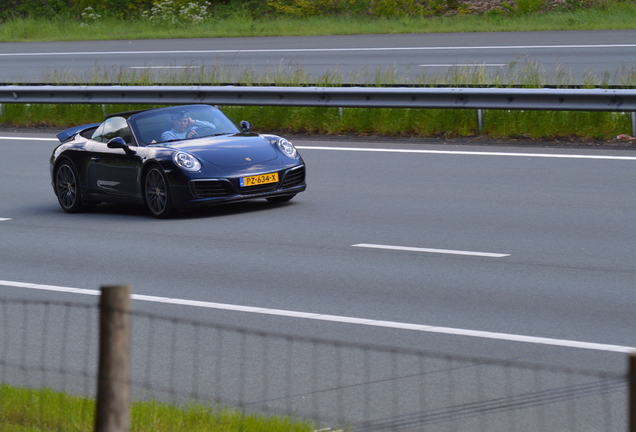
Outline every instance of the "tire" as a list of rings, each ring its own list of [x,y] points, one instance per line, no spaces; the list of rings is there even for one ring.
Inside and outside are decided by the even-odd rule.
[[[174,209],[172,205],[168,182],[165,174],[160,167],[151,167],[144,177],[144,195],[147,208],[154,217],[161,219],[171,217],[174,213]]]
[[[291,195],[275,197],[266,198],[269,202],[274,203],[284,203],[289,201],[296,195],[294,194],[295,195]]]
[[[87,206],[82,203],[81,189],[79,183],[79,177],[73,163],[68,160],[64,160],[57,166],[55,173],[54,180],[55,193],[59,203],[63,210],[68,213],[76,213],[84,211],[94,206]]]

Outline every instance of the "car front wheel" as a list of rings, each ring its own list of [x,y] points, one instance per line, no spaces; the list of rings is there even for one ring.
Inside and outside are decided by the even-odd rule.
[[[174,211],[171,201],[167,178],[162,169],[158,167],[152,167],[147,173],[145,177],[144,186],[145,199],[147,207],[153,216],[160,218],[166,218],[171,216]]]

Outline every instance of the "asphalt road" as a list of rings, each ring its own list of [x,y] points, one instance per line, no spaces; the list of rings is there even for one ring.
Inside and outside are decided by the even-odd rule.
[[[50,186],[46,162],[55,142],[0,139],[3,156],[0,189],[2,198],[0,268],[1,280],[93,289],[105,284],[132,283],[135,293],[194,300],[550,338],[624,346],[636,346],[633,328],[636,277],[635,154],[629,151],[501,148],[421,144],[295,140],[309,167],[307,191],[285,206],[253,201],[186,214],[165,222],[151,219],[140,209],[105,204],[89,214],[71,215],[61,212]],[[358,327],[313,321],[305,326],[293,318],[174,307],[164,313],[301,333],[354,340],[360,338]],[[374,329],[365,333],[364,341],[457,351],[492,353],[492,345],[507,347],[505,342],[476,338],[399,332]],[[0,286],[3,296],[53,295]],[[395,250],[355,246],[361,244],[433,249],[442,251]],[[524,345],[530,357],[544,354]],[[383,148],[382,152],[364,151],[360,148]],[[26,135],[51,139],[51,135]],[[422,151],[402,153],[399,149]]]
[[[91,213],[70,215],[60,210],[50,185],[47,162],[55,143],[52,133],[0,133],[0,298],[5,299],[67,301],[94,304],[97,298],[75,290],[96,291],[101,285],[131,284],[136,298],[132,303],[135,311],[302,337],[487,358],[624,373],[627,353],[636,343],[633,330],[636,280],[635,152],[622,150],[502,147],[405,140],[313,140],[309,136],[294,139],[308,166],[308,190],[283,206],[254,201],[182,214],[172,220],[154,220],[143,209],[103,204]],[[36,355],[21,360],[36,363],[47,347],[52,350],[52,365],[67,364],[90,377],[95,363],[94,316],[81,314],[57,321],[53,313],[3,308],[5,335],[12,341],[3,358],[12,360],[28,345]],[[191,391],[193,359],[211,350],[206,360],[213,358],[215,345],[201,344],[187,330],[149,329],[153,324],[137,320],[134,352],[147,349],[150,354],[137,357],[133,369],[138,380],[150,366],[161,367],[171,359],[170,374],[161,373],[157,382]],[[294,349],[302,359],[296,371],[277,371],[275,362],[266,376],[312,380],[310,366],[316,358],[315,349],[296,344]],[[387,403],[373,412],[381,416],[393,416],[397,410],[419,400],[410,389],[402,395],[407,402]],[[223,386],[231,403],[252,384],[229,377]],[[63,380],[60,387],[91,393],[92,382]],[[25,331],[31,321],[43,322],[48,329],[40,335]],[[339,406],[333,396],[319,408],[333,414]],[[621,420],[624,395],[611,403]],[[395,359],[382,359],[378,373],[390,370]],[[246,361],[258,360],[262,342],[258,342]],[[56,347],[68,345],[75,356],[58,352]],[[354,370],[360,375],[362,366],[354,361]],[[81,354],[87,345],[93,354]]]
[[[268,71],[303,71],[315,79],[331,73],[342,75],[344,81],[353,83],[378,82],[377,72],[391,72],[378,80],[391,83],[395,77],[443,76],[459,68],[464,71],[483,67],[485,72],[517,75],[528,66],[535,66],[549,77],[549,83],[568,83],[567,75],[581,82],[586,77],[595,76],[598,84],[606,77],[609,83],[620,83],[620,77],[628,74],[635,66],[634,59],[636,30],[602,30],[591,31],[459,33],[289,37],[220,38],[200,39],[25,43],[0,43],[0,82],[17,83],[50,82],[53,76],[63,77],[67,74],[85,78],[96,69],[115,79],[120,71],[143,73],[181,74],[186,71],[197,74],[203,69],[217,72],[227,82],[237,80],[246,70],[262,74]]]

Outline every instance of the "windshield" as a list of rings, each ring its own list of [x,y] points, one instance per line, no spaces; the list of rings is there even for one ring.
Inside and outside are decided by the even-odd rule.
[[[235,124],[218,109],[207,105],[193,105],[148,111],[131,116],[129,121],[136,134],[140,139],[141,145],[146,145],[188,139],[192,139],[216,135],[241,133]]]

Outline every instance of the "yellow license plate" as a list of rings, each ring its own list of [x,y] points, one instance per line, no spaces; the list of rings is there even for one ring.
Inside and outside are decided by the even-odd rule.
[[[269,174],[260,175],[256,176],[244,177],[240,178],[240,187],[246,187],[278,182],[279,180],[278,173],[271,173]]]

